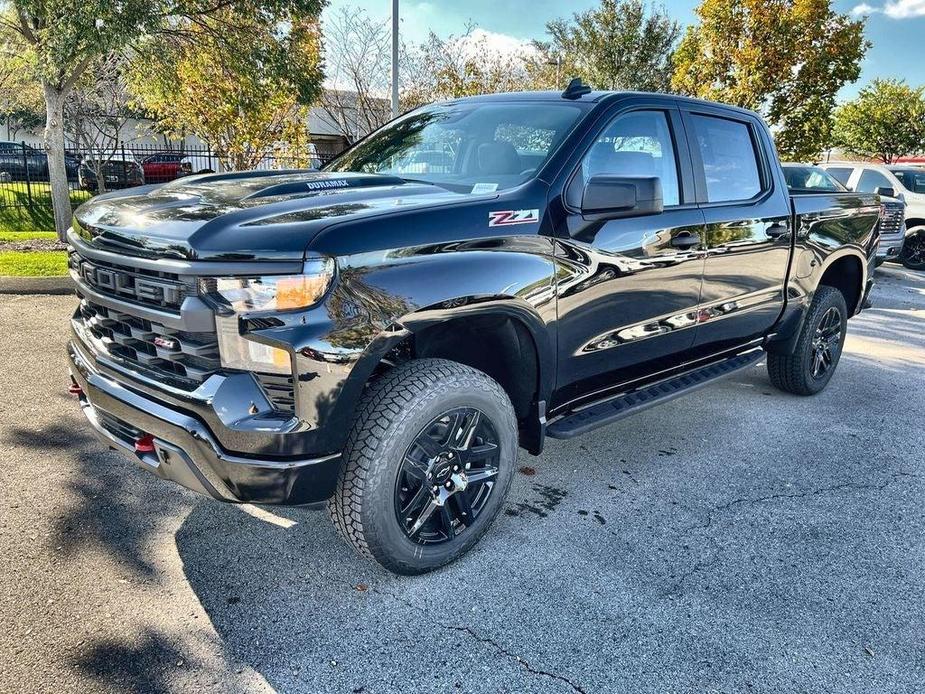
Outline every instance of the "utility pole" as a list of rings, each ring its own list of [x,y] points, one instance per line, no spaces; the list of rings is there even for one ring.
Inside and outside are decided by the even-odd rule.
[[[399,0],[392,0],[392,44],[391,67],[391,113],[393,119],[399,115]]]

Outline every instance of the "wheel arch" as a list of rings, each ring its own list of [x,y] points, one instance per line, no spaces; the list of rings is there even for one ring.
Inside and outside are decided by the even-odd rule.
[[[861,253],[851,249],[845,249],[841,252],[833,253],[822,266],[814,292],[820,286],[830,286],[839,290],[844,297],[850,315],[854,315],[860,310],[867,282],[867,260]]]

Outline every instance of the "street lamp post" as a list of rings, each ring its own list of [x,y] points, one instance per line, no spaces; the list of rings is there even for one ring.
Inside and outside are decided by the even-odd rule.
[[[391,67],[391,111],[393,119],[399,115],[399,0],[392,0],[392,44]]]

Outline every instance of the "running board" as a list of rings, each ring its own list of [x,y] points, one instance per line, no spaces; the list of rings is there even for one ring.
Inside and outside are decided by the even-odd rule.
[[[614,422],[656,405],[663,403],[696,390],[751,366],[765,356],[763,349],[757,349],[682,374],[587,407],[558,419],[548,425],[546,431],[547,436],[560,439],[568,439]]]

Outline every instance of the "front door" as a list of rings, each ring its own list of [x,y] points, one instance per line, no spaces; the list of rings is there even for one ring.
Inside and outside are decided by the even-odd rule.
[[[684,109],[685,124],[706,227],[705,239],[706,255],[695,353],[715,354],[763,337],[779,318],[784,306],[784,296],[792,239],[789,227],[791,215],[789,194],[780,176],[774,174],[778,164],[765,155],[773,146],[765,128],[757,119],[744,114],[739,118],[730,118],[728,111],[717,112],[706,107]]]
[[[683,142],[683,128],[678,110],[661,101],[616,115],[601,131],[589,148],[565,190],[566,217],[563,225],[558,283],[558,392],[553,407],[573,401],[669,366],[683,357],[694,341],[703,264],[700,240],[703,233],[703,215],[693,200],[690,160]],[[583,217],[580,207],[584,185],[594,175],[660,178],[665,210],[659,214],[600,221]]]

